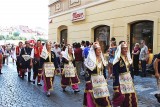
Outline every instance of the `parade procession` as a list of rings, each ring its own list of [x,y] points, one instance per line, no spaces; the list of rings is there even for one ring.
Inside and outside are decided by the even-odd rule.
[[[12,63],[16,63],[16,67],[17,75],[23,81],[27,80],[29,84],[36,85],[39,87],[43,86],[43,93],[46,93],[46,97],[54,96],[53,92],[54,91],[56,92],[58,90],[54,90],[54,85],[57,78],[54,78],[57,76],[61,78],[58,84],[60,85],[63,93],[70,91],[66,87],[70,85],[74,93],[72,96],[74,97],[74,94],[78,94],[79,92],[84,91],[83,100],[83,106],[86,107],[138,107],[138,99],[135,87],[134,86],[134,76],[141,74],[133,64],[135,60],[132,60],[131,54],[128,48],[128,43],[125,41],[120,41],[118,46],[114,37],[110,41],[111,45],[104,55],[102,52],[99,42],[95,42],[83,41],[81,43],[65,44],[61,44],[49,42],[43,43],[39,40],[35,41],[31,41],[19,42],[18,46],[12,45],[1,46],[0,51],[0,60],[1,64],[0,75],[4,75],[3,67],[6,63],[8,66],[8,59],[11,55]],[[158,72],[159,57],[159,53],[158,56],[154,63],[155,73],[156,78],[159,78]],[[111,92],[108,87],[108,81],[113,81],[113,88]],[[160,102],[160,94],[156,92],[155,96],[158,102]],[[79,90],[83,87],[80,86],[82,80],[85,84],[84,90]],[[146,46],[141,45],[141,49],[138,54],[140,55],[142,54],[141,50]],[[147,58],[147,52],[145,56],[143,50],[143,58]],[[142,40],[140,41],[143,43],[146,41]],[[141,72],[144,73],[144,71]]]
[[[160,24],[160,0],[0,0],[0,85],[0,107],[160,107]]]

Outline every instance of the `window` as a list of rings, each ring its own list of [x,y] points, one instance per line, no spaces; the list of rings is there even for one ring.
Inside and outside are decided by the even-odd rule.
[[[131,24],[131,37],[130,39],[131,43],[130,45],[132,50],[135,44],[136,43],[140,43],[141,40],[145,40],[146,45],[147,45],[150,52],[152,53],[153,51],[153,22],[151,21],[141,21]]]
[[[105,25],[101,25],[103,26],[100,26],[96,28],[95,27],[94,34],[94,41],[99,41],[103,54],[109,47],[109,43],[110,35],[110,27]]]
[[[61,44],[63,42],[65,44],[67,44],[67,29],[65,29],[61,31],[60,34],[60,38],[61,36],[60,40]]]

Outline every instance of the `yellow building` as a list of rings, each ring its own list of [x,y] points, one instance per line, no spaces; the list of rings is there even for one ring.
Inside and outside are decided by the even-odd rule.
[[[49,13],[50,11],[49,20],[49,40],[57,42],[63,42],[67,43],[80,42],[83,40],[87,40],[93,42],[98,40],[103,48],[103,52],[109,45],[109,41],[111,37],[116,37],[117,43],[121,40],[125,40],[129,42],[132,50],[135,43],[138,42],[140,43],[140,40],[144,39],[151,52],[156,53],[160,52],[160,0],[49,0]]]

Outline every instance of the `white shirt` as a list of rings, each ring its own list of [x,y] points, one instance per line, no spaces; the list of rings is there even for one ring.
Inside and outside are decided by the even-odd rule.
[[[58,48],[53,48],[53,51],[56,55],[56,57],[60,57],[61,50],[58,46]]]
[[[140,60],[146,60],[148,57],[148,48],[145,44],[142,49],[141,47],[141,49],[139,59]]]

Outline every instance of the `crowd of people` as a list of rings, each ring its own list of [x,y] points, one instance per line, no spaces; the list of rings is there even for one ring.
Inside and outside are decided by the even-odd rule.
[[[47,42],[43,45],[39,39],[35,44],[30,44],[29,41],[25,41],[25,43],[19,42],[18,46],[11,45],[1,46],[0,49],[0,74],[2,74],[1,69],[6,60],[8,66],[8,58],[10,54],[14,62],[16,60],[17,69],[17,73],[20,78],[23,79],[27,72],[28,74],[28,81],[39,86],[43,86],[46,93],[49,98],[50,94],[53,89],[54,79],[55,75],[61,75],[61,85],[63,92],[66,92],[66,87],[71,86],[74,92],[78,94],[79,90],[80,76],[84,77],[86,83],[85,87],[83,105],[86,107],[119,107],[117,106],[124,107],[138,107],[138,101],[135,88],[134,87],[134,75],[139,75],[139,62],[141,63],[141,67],[143,75],[141,76],[146,77],[146,65],[148,58],[148,49],[146,45],[144,40],[141,40],[141,43],[136,43],[131,54],[130,53],[129,47],[128,43],[124,41],[120,41],[118,46],[114,37],[110,41],[110,46],[106,53],[106,57],[102,51],[99,43],[97,42],[92,43],[88,41],[83,41],[80,43],[67,44],[62,43],[62,44]],[[113,87],[114,93],[112,101],[110,98],[110,95],[107,84],[107,79],[113,79]],[[156,78],[160,86],[158,63],[160,63],[159,56],[155,62]],[[160,93],[155,95],[160,103]],[[33,68],[33,78],[31,72]],[[43,84],[40,82],[43,81]]]

